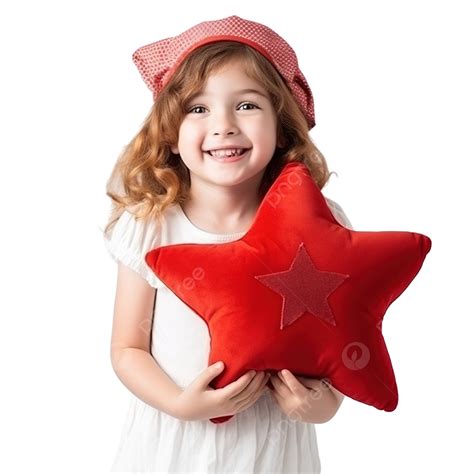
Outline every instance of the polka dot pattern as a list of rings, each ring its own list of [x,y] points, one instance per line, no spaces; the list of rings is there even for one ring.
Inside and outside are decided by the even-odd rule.
[[[307,120],[309,129],[313,128],[315,124],[314,103],[312,93],[304,75],[300,70],[295,52],[285,40],[267,26],[234,15],[223,19],[203,22],[196,25],[174,37],[163,39],[141,47],[133,53],[132,58],[148,88],[153,92],[154,100],[172,76],[174,72],[189,53],[202,45],[218,41],[231,40],[247,44],[266,57],[274,66],[284,79],[297,101]]]

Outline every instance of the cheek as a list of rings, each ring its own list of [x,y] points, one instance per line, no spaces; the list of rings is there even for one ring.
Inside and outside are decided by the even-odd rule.
[[[179,152],[181,155],[185,154],[190,151],[198,145],[197,138],[187,126],[181,126],[179,130],[176,151],[172,151],[175,153]]]
[[[277,137],[276,124],[271,119],[267,119],[270,121],[270,125],[267,121],[258,125],[258,126],[249,131],[253,136],[259,142],[263,148],[273,150],[276,148],[277,141]]]
[[[183,122],[180,127],[179,132],[180,141],[183,143],[191,143],[197,140],[201,139],[202,135],[200,129],[196,124],[192,124],[185,122]]]
[[[277,142],[276,135],[267,132],[266,134],[265,132],[260,135],[260,139],[259,141],[263,150],[273,153],[275,151]]]

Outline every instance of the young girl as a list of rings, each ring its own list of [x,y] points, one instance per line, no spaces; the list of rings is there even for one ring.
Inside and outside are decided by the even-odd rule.
[[[249,372],[225,387],[215,390],[208,385],[225,367],[216,363],[208,367],[210,340],[206,324],[159,280],[145,263],[144,256],[150,250],[159,246],[182,243],[222,243],[239,239],[249,230],[262,198],[285,164],[294,161],[305,162],[320,190],[330,177],[325,159],[310,139],[308,132],[315,124],[312,95],[292,49],[280,36],[264,25],[233,16],[228,18],[198,24],[178,36],[144,46],[134,53],[133,59],[154,97],[152,109],[143,126],[119,159],[108,182],[107,195],[113,200],[113,211],[104,232],[106,247],[118,265],[118,272],[111,345],[111,358],[114,371],[131,393],[131,401],[112,470],[172,472],[321,472],[315,425],[327,421],[338,411],[343,395],[322,380],[297,377],[287,370],[269,378],[269,374]],[[328,205],[341,224],[352,228],[340,205],[326,197]],[[235,416],[225,423],[214,424],[208,419],[231,414]]]

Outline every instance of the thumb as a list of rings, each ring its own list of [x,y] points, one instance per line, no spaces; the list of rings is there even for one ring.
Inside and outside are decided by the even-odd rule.
[[[213,378],[224,369],[225,363],[224,365],[223,361],[217,361],[217,362],[208,367],[208,370],[209,368],[212,375],[212,379]]]
[[[207,387],[211,381],[221,373],[224,368],[225,364],[221,361],[219,361],[209,366],[203,373],[200,381],[202,385],[202,386]]]

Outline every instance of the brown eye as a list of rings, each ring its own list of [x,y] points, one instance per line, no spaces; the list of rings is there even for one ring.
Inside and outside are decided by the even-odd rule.
[[[195,110],[198,109],[204,109],[204,107],[202,106],[196,106],[192,107],[191,109],[189,109],[188,113],[190,113]]]
[[[246,110],[253,110],[253,108],[257,108],[258,109],[259,107],[254,104],[246,102],[246,103],[241,104],[239,107],[247,106],[251,106],[252,108],[250,109],[243,109]]]

